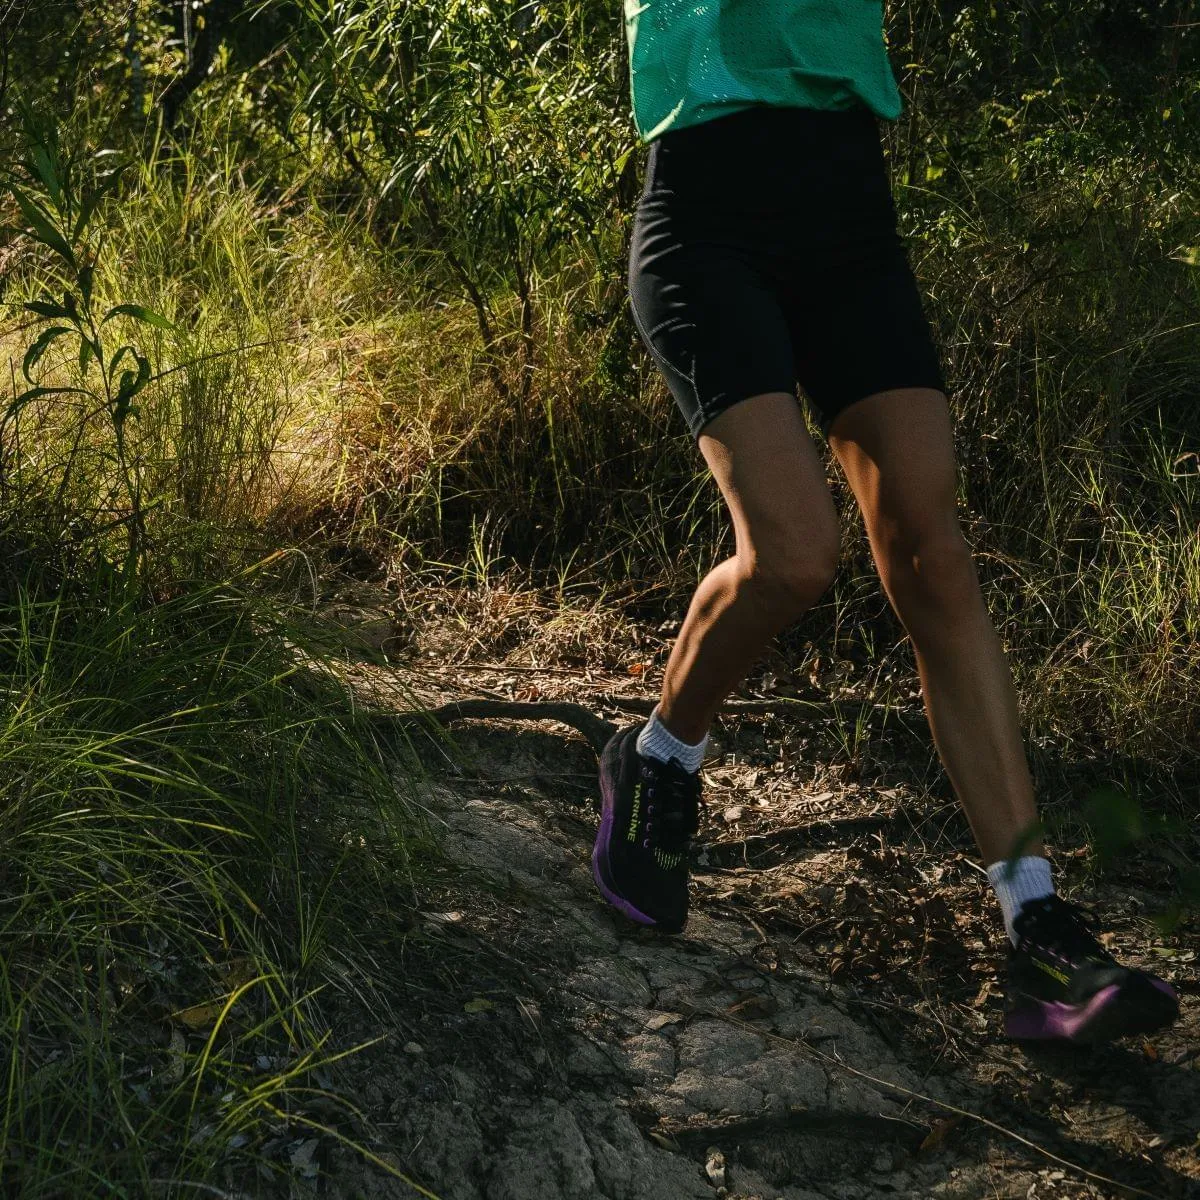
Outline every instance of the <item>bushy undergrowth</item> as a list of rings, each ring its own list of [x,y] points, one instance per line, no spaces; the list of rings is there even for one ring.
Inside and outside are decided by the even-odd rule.
[[[5,1045],[0,1175],[5,1193],[32,1197],[189,1194],[220,1184],[256,1192],[284,1189],[322,1137],[353,1141],[354,1104],[334,1090],[330,1064],[349,1047],[335,1015],[351,999],[387,1007],[378,944],[363,945],[371,930],[403,930],[415,883],[434,853],[401,782],[419,771],[394,738],[385,748],[328,661],[337,648],[287,602],[294,577],[312,606],[312,563],[276,550],[282,512],[305,511],[317,455],[285,442],[325,437],[315,397],[300,415],[289,390],[296,367],[276,322],[278,295],[312,287],[266,254],[255,196],[176,174],[160,188],[129,184],[143,206],[111,202],[112,160],[42,116],[26,114],[23,161],[3,177],[23,251],[6,293],[16,318],[5,332],[13,382],[0,423],[0,678],[4,699],[0,759],[0,1021]]]

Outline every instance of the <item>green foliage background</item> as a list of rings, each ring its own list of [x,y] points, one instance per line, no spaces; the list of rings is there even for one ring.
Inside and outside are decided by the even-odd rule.
[[[724,517],[628,319],[624,280],[630,221],[645,158],[630,125],[621,14],[614,3],[355,0],[213,0],[188,11],[173,3],[32,7],[7,22],[7,91],[54,108],[79,146],[111,146],[141,165],[139,178],[107,212],[119,277],[184,331],[190,345],[163,346],[170,360],[262,342],[273,348],[227,364],[234,377],[202,386],[199,372],[183,374],[208,399],[241,387],[255,411],[274,403],[262,456],[304,411],[336,414],[337,428],[310,456],[305,494],[260,487],[239,541],[263,548],[320,530],[320,544],[360,570],[402,570],[471,557],[595,589],[658,588],[656,604],[678,604],[723,546]],[[1195,5],[1182,0],[1091,5],[921,1],[889,9],[886,35],[907,108],[885,134],[902,223],[943,351],[958,421],[964,506],[997,620],[1014,653],[1033,734],[1177,764],[1196,734],[1198,279],[1198,74]],[[794,634],[796,653],[818,642],[867,671],[911,668],[892,617],[881,604],[861,539],[850,538],[839,586]],[[160,544],[191,538],[193,564],[225,561],[237,518],[178,498],[179,478],[159,485],[159,520],[187,512]],[[170,428],[160,423],[145,461],[178,462]],[[32,287],[31,258],[5,274],[10,298]],[[336,384],[305,372],[316,350],[340,373]],[[848,525],[857,520],[835,476]]]

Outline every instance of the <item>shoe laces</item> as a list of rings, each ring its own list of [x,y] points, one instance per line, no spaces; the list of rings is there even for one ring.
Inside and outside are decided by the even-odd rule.
[[[1103,961],[1115,961],[1095,936],[1093,914],[1056,896],[1049,896],[1029,906],[1031,919],[1023,932],[1037,948],[1047,950],[1066,962],[1075,963],[1082,959],[1099,959]]]
[[[687,772],[675,758],[666,764],[646,758],[641,767],[645,803],[643,823],[644,847],[672,854],[685,850],[691,837],[697,832],[702,801],[699,774]]]

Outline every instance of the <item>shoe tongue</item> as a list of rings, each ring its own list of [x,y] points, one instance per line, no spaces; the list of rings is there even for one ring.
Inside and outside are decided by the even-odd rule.
[[[1111,957],[1095,937],[1084,918],[1075,907],[1054,894],[1041,899],[1025,903],[1013,927],[1020,936],[1029,936],[1032,941],[1059,947],[1073,958],[1078,955],[1101,963],[1111,961]]]
[[[1052,895],[1024,902],[1014,920],[1014,927],[1018,932],[1022,932],[1042,921],[1053,917],[1057,911],[1056,901],[1061,904],[1057,897]]]

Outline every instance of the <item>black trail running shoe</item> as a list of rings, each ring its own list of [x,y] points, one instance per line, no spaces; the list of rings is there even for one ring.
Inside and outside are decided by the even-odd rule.
[[[635,747],[641,724],[622,730],[612,737],[602,753],[600,767],[602,818],[592,857],[594,879],[603,896],[630,919],[666,932],[680,932],[686,923],[688,907],[688,843],[698,827],[701,785],[698,773],[689,773],[674,759],[668,764],[640,755]]]
[[[1005,1016],[1005,1032],[1017,1039],[1052,1039],[1073,1042],[1098,1042],[1129,1035],[1153,1032],[1170,1024],[1178,1015],[1178,995],[1165,981],[1145,972],[1121,966],[1096,939],[1078,909],[1055,895],[1025,904],[1013,924],[1019,940],[1010,957],[1008,967],[1008,1006]]]

